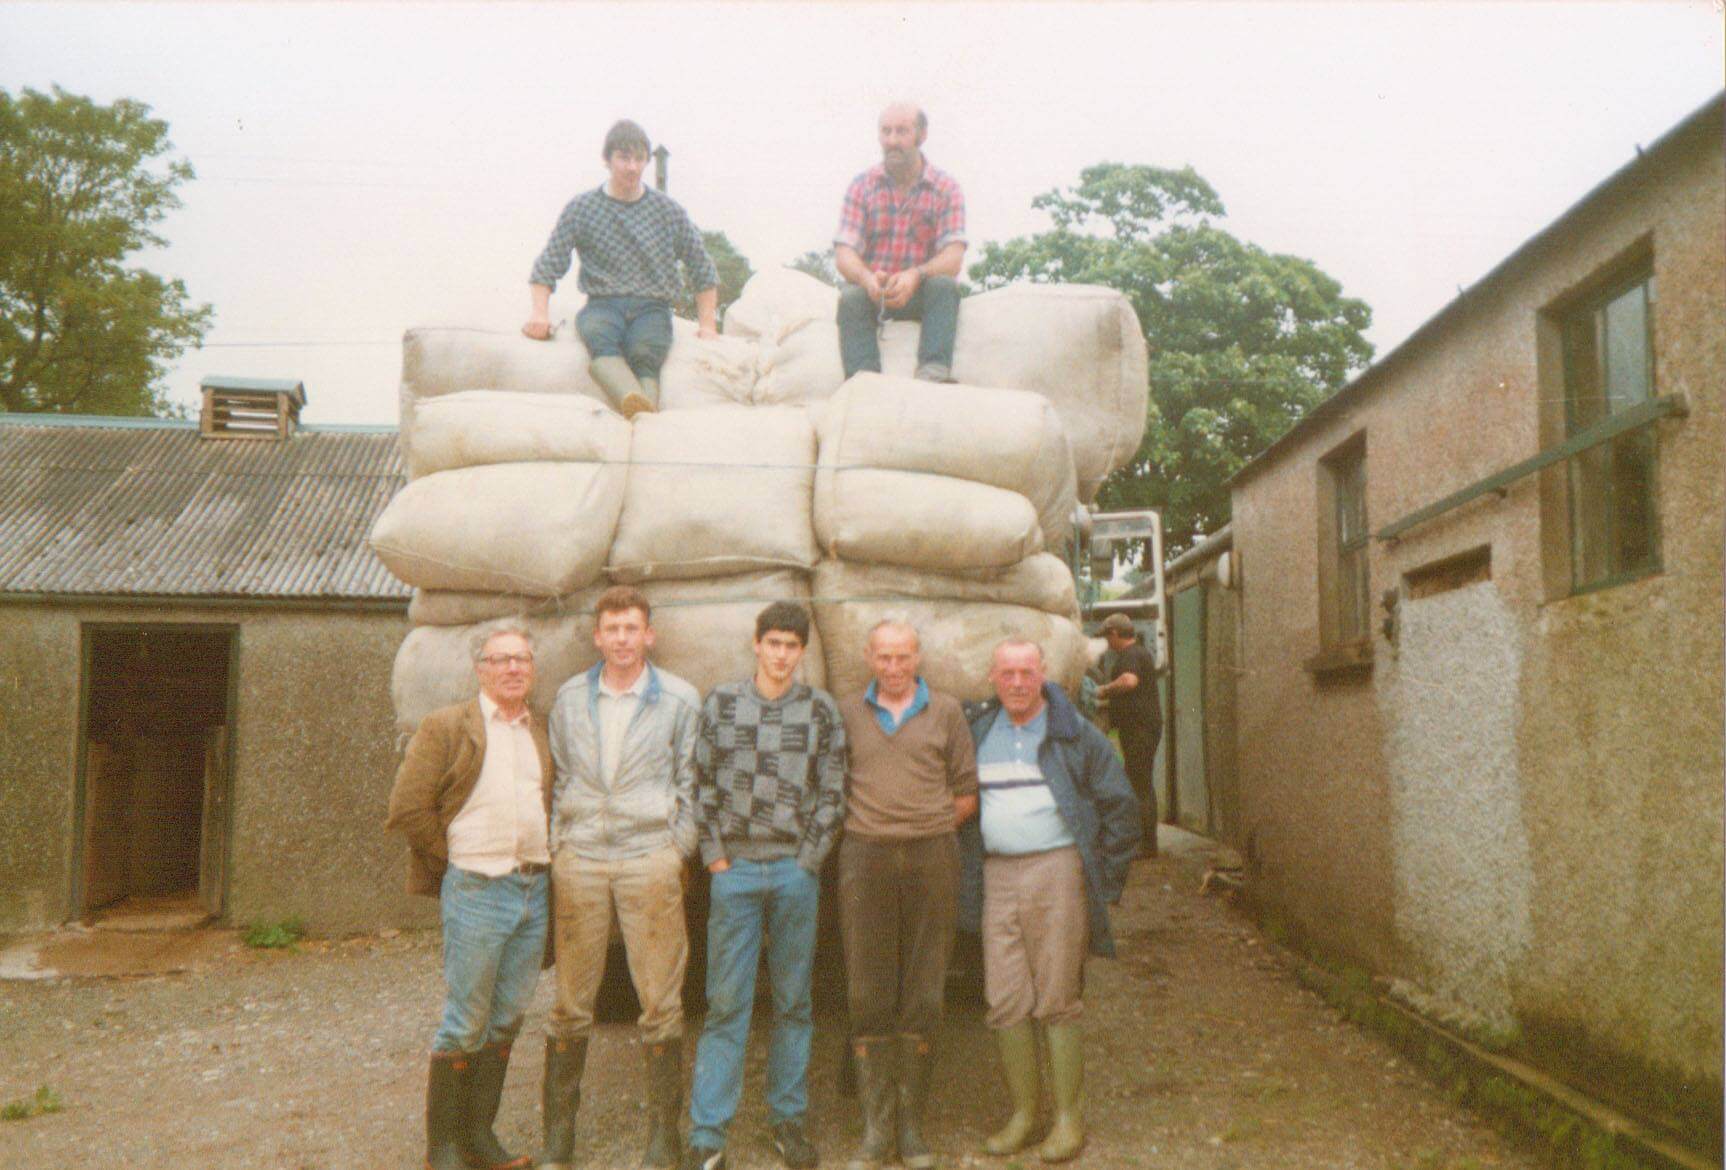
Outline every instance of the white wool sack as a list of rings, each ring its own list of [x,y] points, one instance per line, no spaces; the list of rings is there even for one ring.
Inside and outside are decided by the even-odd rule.
[[[1067,564],[1049,553],[1037,554],[1003,570],[962,575],[909,569],[905,567],[826,560],[815,566],[813,577],[814,596],[821,601],[857,599],[884,602],[912,599],[993,602],[1029,607],[1077,621],[1080,616],[1074,580]]]
[[[829,690],[840,696],[860,692],[872,678],[865,655],[868,633],[878,622],[888,619],[908,621],[919,633],[921,659],[919,672],[931,687],[965,700],[982,700],[994,695],[987,676],[994,647],[1009,636],[1038,642],[1044,652],[1048,678],[1075,694],[1086,666],[1085,638],[1072,620],[1027,607],[988,602],[930,599],[906,599],[833,601],[818,595],[814,606],[826,653]]]
[[[582,593],[561,597],[440,590],[415,589],[408,610],[409,621],[416,625],[450,626],[471,624],[507,617],[552,617],[569,615],[580,612],[579,600],[587,595]]]
[[[751,677],[757,669],[753,651],[755,617],[774,601],[791,600],[808,606],[810,595],[807,573],[782,571],[701,580],[653,581],[640,587],[651,604],[655,640],[650,659],[688,681],[705,696],[718,683]],[[825,661],[822,644],[812,621],[810,642],[796,677],[812,686],[825,687]]]
[[[801,408],[749,408],[732,406],[637,415],[623,510],[606,569],[610,578],[631,583],[656,578],[720,577],[769,568],[808,568],[818,559],[811,516],[816,436],[806,411]]]
[[[905,471],[821,466],[816,473],[814,520],[817,541],[828,556],[851,560],[948,571],[1006,568],[1043,549],[1043,537],[1032,504],[1018,493],[963,479]]]
[[[589,355],[571,321],[549,341],[532,341],[516,330],[488,330],[454,327],[413,328],[404,335],[400,407],[403,442],[411,451],[418,404],[428,399],[479,388],[545,394],[582,395],[609,406],[609,399],[588,374]],[[752,402],[759,348],[734,338],[700,341],[693,323],[673,318],[674,341],[661,372],[661,403],[670,409],[727,402]]]
[[[787,332],[811,320],[822,320],[832,325],[836,320],[839,290],[812,276],[788,266],[759,270],[746,283],[739,296],[725,311],[723,333],[741,338],[763,340],[779,344]]]
[[[420,626],[410,631],[396,654],[391,681],[391,691],[398,729],[411,732],[427,714],[443,706],[473,698],[480,691],[472,659],[471,641],[486,622],[459,626]],[[593,642],[590,613],[556,618],[529,618],[524,622],[535,642],[535,681],[529,704],[542,717],[548,713],[558,688],[569,678],[591,666],[599,658]],[[589,595],[585,603],[589,608],[596,593]]]
[[[522,462],[626,463],[630,455],[631,425],[600,402],[579,395],[526,393],[513,391],[469,390],[419,402],[407,454],[409,475],[416,478],[445,470],[487,464]]]
[[[1080,500],[1090,502],[1104,477],[1132,460],[1146,424],[1148,359],[1142,331],[1129,300],[1118,291],[1100,286],[1020,283],[965,298],[961,306],[952,373],[961,383],[1033,391],[1050,400],[1059,415],[1071,446]],[[818,301],[806,287],[777,278],[757,288],[753,279],[731,311],[755,330],[761,344],[755,400],[788,403],[823,400],[837,391],[843,379],[834,309]],[[906,377],[915,371],[919,322],[887,322],[881,342],[883,370]]]
[[[872,373],[859,373],[829,400],[820,416],[820,456],[823,467],[865,467],[923,472],[977,482],[1019,493],[1035,506],[1047,549],[1065,552],[1077,501],[1073,463],[1060,418],[1046,399],[1031,392],[972,385],[941,385]]]
[[[391,501],[373,527],[370,544],[392,574],[418,588],[550,596],[566,594],[597,580],[614,536],[623,502],[626,466],[585,463],[506,463],[444,471],[408,483]]]

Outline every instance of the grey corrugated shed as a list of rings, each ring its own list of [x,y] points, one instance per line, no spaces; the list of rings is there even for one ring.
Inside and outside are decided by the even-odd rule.
[[[393,428],[302,428],[284,442],[200,440],[196,424],[167,421],[0,414],[0,594],[142,596],[303,600],[407,600],[412,592],[389,573],[366,545],[373,522],[405,481]]]

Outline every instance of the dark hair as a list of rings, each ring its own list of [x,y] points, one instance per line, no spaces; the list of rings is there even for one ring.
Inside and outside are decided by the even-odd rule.
[[[808,613],[804,607],[792,601],[776,601],[757,614],[754,639],[759,642],[769,631],[781,631],[795,635],[803,645],[807,646],[809,639],[810,621]]]
[[[595,602],[594,611],[596,625],[602,616],[609,612],[623,612],[637,608],[642,612],[644,621],[651,623],[651,608],[647,599],[637,588],[625,585],[616,585],[605,590]]]
[[[651,154],[650,143],[646,133],[640,125],[631,120],[624,119],[615,123],[606,134],[602,150],[602,160],[609,160],[614,153],[622,152]]]

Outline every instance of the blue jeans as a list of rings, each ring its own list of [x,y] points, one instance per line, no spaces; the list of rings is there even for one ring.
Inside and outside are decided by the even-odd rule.
[[[812,1036],[811,978],[816,935],[819,880],[790,858],[762,862],[739,860],[712,877],[708,931],[707,980],[708,1014],[698,1043],[691,1093],[691,1145],[723,1148],[726,1129],[738,1108],[761,944],[765,932],[774,1017],[765,1075],[771,1125],[803,1117],[807,1110],[807,1074]]]
[[[486,1045],[512,1041],[519,1031],[541,969],[549,920],[548,873],[490,878],[450,866],[445,872],[439,896],[443,927],[443,958],[447,992],[442,1021],[433,1043],[433,1050],[473,1052]]]
[[[918,368],[938,364],[950,371],[952,366],[960,298],[958,283],[951,277],[933,276],[924,279],[908,303],[900,309],[888,311],[887,318],[897,320],[918,320],[922,321],[917,360]],[[879,307],[860,286],[848,283],[842,292],[837,313],[844,376],[848,378],[862,370],[881,372],[881,363],[877,330]]]
[[[657,299],[627,296],[592,297],[576,316],[576,327],[591,357],[623,356],[637,377],[657,378],[673,340],[671,313],[667,303]]]

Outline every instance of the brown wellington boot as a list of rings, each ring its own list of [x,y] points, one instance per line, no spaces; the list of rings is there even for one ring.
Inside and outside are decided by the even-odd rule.
[[[859,1147],[846,1164],[846,1170],[877,1170],[894,1157],[894,1117],[896,1098],[897,1045],[895,1036],[855,1036],[852,1040],[858,1096],[861,1106],[863,1133]]]
[[[929,1092],[934,1055],[931,1037],[911,1034],[899,1035],[899,1069],[897,1089],[897,1143],[901,1164],[909,1170],[933,1170],[937,1163],[936,1155],[929,1149],[920,1132],[922,1119]]]
[[[460,1052],[434,1051],[431,1056],[428,1079],[426,1114],[426,1170],[469,1170],[463,1149],[468,1109],[469,1056]]]
[[[526,1170],[533,1162],[529,1155],[512,1155],[499,1142],[493,1130],[508,1066],[511,1047],[507,1041],[484,1046],[472,1055],[469,1063],[466,1150],[470,1166],[483,1170]]]
[[[580,1101],[580,1088],[587,1054],[588,1038],[584,1036],[572,1039],[546,1038],[542,1088],[543,1144],[534,1163],[543,1170],[569,1170],[572,1165],[575,1121]]]
[[[646,1045],[648,1104],[650,1132],[642,1164],[643,1170],[676,1170],[681,1152],[679,1125],[681,1111],[682,1043],[680,1036]]]

